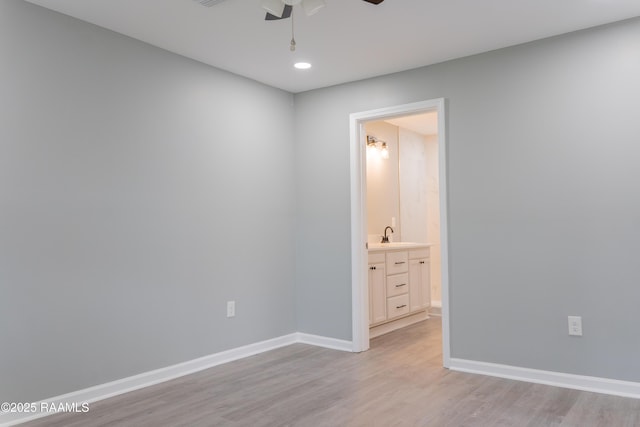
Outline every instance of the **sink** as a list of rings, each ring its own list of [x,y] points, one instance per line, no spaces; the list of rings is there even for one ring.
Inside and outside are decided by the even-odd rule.
[[[413,242],[392,242],[388,243],[369,243],[368,247],[370,248],[368,249],[379,249],[383,248],[388,249],[401,248],[413,246],[423,245],[425,244],[421,244]]]

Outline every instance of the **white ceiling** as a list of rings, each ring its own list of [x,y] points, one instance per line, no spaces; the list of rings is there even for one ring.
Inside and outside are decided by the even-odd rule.
[[[209,9],[192,0],[26,0],[33,3],[67,14],[219,68],[227,70],[294,93],[418,67],[633,17],[640,16],[640,0],[387,0],[377,6],[358,0],[325,0],[327,6],[311,17],[307,17],[301,9],[295,9],[297,50],[294,54],[289,50],[290,20],[265,22],[260,0],[227,0]],[[314,65],[310,71],[293,70],[292,63],[305,59]]]
[[[438,128],[437,111],[406,116],[385,120],[386,122],[399,127],[404,128],[425,136],[436,135],[438,134]]]

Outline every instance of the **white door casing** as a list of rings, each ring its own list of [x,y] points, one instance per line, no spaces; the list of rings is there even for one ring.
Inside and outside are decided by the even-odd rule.
[[[368,122],[428,112],[437,111],[438,121],[440,216],[442,308],[442,332],[443,367],[450,367],[449,302],[448,237],[447,197],[446,128],[445,105],[444,98],[423,101],[350,114],[350,144],[351,216],[352,290],[352,339],[354,352],[366,351],[369,347],[369,305],[367,241],[366,182],[366,146],[364,124]]]

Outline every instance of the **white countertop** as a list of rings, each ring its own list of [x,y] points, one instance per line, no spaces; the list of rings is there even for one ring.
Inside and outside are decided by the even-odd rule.
[[[410,249],[414,249],[427,248],[433,245],[429,243],[402,242],[391,242],[389,243],[369,243],[368,248],[369,252],[383,251],[387,250]]]

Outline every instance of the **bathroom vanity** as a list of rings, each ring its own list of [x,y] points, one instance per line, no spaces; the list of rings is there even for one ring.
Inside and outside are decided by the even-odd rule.
[[[430,245],[426,244],[405,242],[391,243],[369,244],[368,257],[368,270],[370,337],[374,337],[425,319],[429,318],[428,311],[430,304]]]

